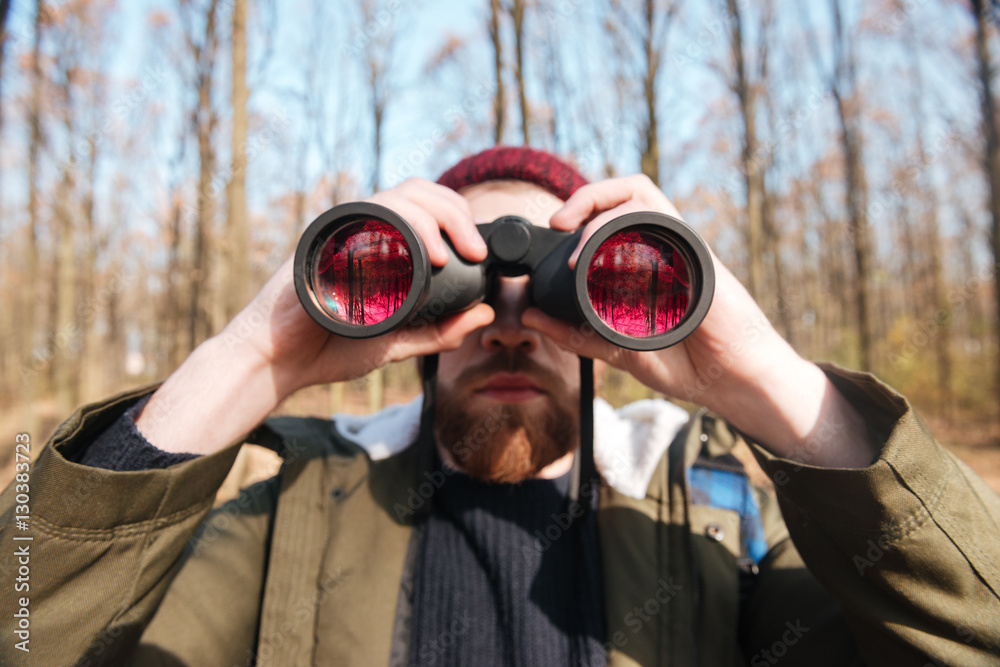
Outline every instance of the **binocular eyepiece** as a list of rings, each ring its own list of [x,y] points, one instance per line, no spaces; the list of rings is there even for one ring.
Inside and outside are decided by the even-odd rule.
[[[707,245],[688,225],[673,217],[650,211],[625,214],[604,225],[586,242],[574,270],[567,263],[583,232],[564,232],[536,226],[518,216],[504,216],[477,227],[488,246],[488,257],[477,264],[459,257],[448,242],[449,260],[444,267],[432,267],[424,243],[407,222],[391,210],[368,202],[341,204],[320,215],[305,231],[296,249],[294,278],[297,295],[308,314],[324,328],[342,337],[363,338],[381,335],[406,324],[432,320],[490,301],[499,276],[531,276],[529,290],[533,305],[550,315],[575,325],[588,324],[609,342],[631,350],[658,350],[678,343],[696,329],[707,313],[714,294],[715,274]]]

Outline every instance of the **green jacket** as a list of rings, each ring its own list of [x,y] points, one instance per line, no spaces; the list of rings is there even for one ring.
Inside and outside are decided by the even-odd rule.
[[[328,420],[285,418],[270,420],[249,438],[278,450],[285,459],[279,476],[253,486],[209,515],[213,499],[241,444],[159,471],[115,472],[67,462],[149,388],[82,408],[62,425],[31,467],[28,531],[16,529],[18,491],[13,482],[0,497],[0,631],[2,664],[61,665],[221,665],[388,665],[413,513],[433,487],[428,448],[414,447],[374,462],[357,445],[337,435]],[[754,576],[740,576],[737,513],[689,503],[684,470],[699,456],[710,459],[727,455],[741,437],[712,414],[698,413],[660,462],[643,500],[602,489],[599,518],[610,665],[847,665],[1000,665],[1000,498],[951,454],[938,445],[904,399],[871,376],[826,368],[843,393],[867,416],[870,431],[885,443],[877,460],[865,470],[820,469],[798,462],[775,458],[751,442],[755,455],[775,484],[778,504],[763,490],[759,495],[770,551]],[[27,608],[30,654],[15,648],[21,617]],[[14,593],[20,577],[31,588]]]

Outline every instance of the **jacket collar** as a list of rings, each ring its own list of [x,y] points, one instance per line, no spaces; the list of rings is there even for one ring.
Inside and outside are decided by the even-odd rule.
[[[616,411],[604,399],[597,398],[594,405],[595,431],[594,453],[596,466],[605,482],[621,494],[636,499],[643,499],[658,462],[689,418],[685,410],[667,401],[655,399],[638,401]],[[362,448],[373,462],[385,461],[410,448],[417,439],[423,397],[419,396],[409,403],[390,406],[375,414],[366,416],[339,414],[334,416],[334,425],[338,435]],[[425,473],[427,468],[419,466]]]

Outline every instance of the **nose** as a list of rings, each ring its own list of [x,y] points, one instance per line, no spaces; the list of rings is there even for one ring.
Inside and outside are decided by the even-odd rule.
[[[521,316],[529,304],[528,287],[528,276],[521,276],[516,278],[500,277],[495,300],[492,305],[495,312],[495,320],[483,329],[481,336],[481,345],[489,352],[499,352],[507,350],[516,350],[526,353],[534,352],[540,344],[540,334],[535,330],[522,326]]]

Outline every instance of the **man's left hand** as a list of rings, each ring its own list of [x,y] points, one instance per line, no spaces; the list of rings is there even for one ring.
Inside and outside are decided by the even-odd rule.
[[[537,329],[580,355],[602,360],[635,376],[645,385],[672,398],[698,403],[716,412],[777,455],[814,465],[836,467],[867,467],[877,452],[870,440],[865,422],[816,365],[802,358],[775,330],[764,313],[740,282],[713,254],[717,285],[712,305],[700,327],[680,344],[659,351],[641,352],[623,349],[595,335],[581,337],[576,329],[533,308],[525,312],[523,324]],[[655,211],[682,219],[675,206],[645,175],[594,182],[577,190],[551,219],[552,228],[569,231],[585,225],[583,237],[569,264],[573,266],[584,243],[601,226],[622,215],[638,211]]]

